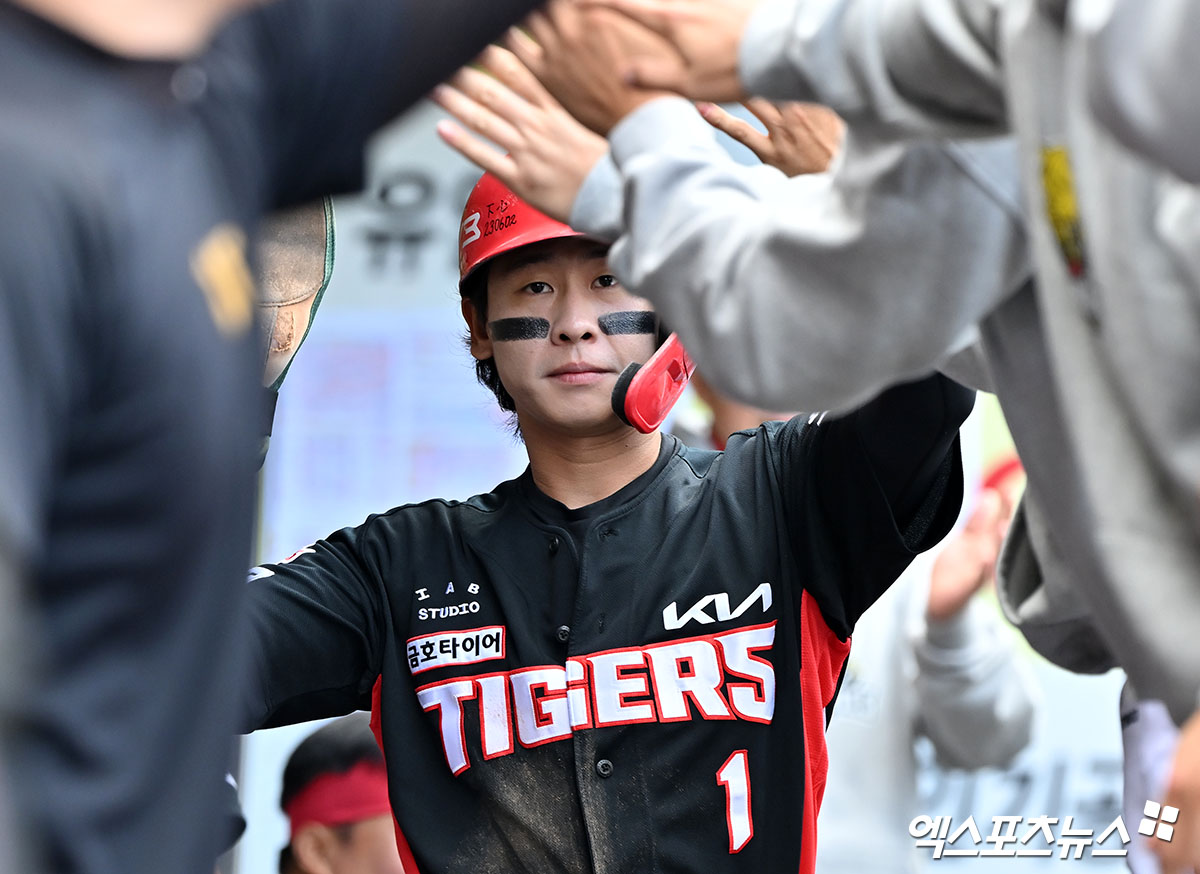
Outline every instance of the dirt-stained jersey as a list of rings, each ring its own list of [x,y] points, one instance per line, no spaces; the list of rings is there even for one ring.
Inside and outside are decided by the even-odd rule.
[[[613,496],[571,511],[537,490],[529,473],[465,502],[433,501],[394,509],[306,548],[286,563],[254,569],[250,591],[259,645],[259,688],[251,726],[280,724],[369,706],[372,689],[405,863],[422,872],[810,872],[813,866],[816,814],[825,783],[824,717],[834,698],[855,620],[913,558],[947,532],[960,506],[961,472],[955,434],[972,396],[938,376],[893,392],[843,418],[800,417],[734,436],[723,453],[686,448],[668,435],[654,467]],[[892,427],[879,437],[881,409]]]

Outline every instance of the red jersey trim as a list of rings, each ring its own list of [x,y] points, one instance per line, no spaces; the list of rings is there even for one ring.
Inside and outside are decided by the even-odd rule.
[[[372,691],[371,706],[370,727],[380,749],[385,756],[382,731],[381,698],[382,676],[376,678]],[[408,874],[421,874],[405,836],[393,814],[393,821],[398,851],[404,870]]]
[[[838,680],[850,649],[850,640],[841,641],[827,624],[814,598],[805,590],[801,596],[800,645],[800,676],[805,748],[805,781],[801,839],[800,874],[813,874],[815,869],[817,840],[817,817],[825,788],[828,768],[828,757],[825,739],[825,712],[836,693]]]

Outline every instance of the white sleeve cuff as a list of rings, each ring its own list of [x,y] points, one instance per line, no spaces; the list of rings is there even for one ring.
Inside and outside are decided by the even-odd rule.
[[[609,140],[613,157],[619,168],[642,153],[662,151],[667,143],[676,142],[690,146],[705,142],[723,153],[715,139],[715,131],[702,117],[691,102],[681,97],[661,97],[646,103],[627,116],[610,131]]]
[[[577,194],[570,213],[568,224],[575,230],[601,240],[614,241],[620,236],[622,229],[623,201],[623,181],[610,153],[606,153],[594,166],[585,179]]]

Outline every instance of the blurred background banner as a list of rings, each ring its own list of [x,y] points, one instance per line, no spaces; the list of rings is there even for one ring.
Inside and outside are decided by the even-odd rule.
[[[438,497],[462,500],[521,473],[527,460],[490,393],[475,382],[473,362],[465,350],[457,289],[457,234],[463,203],[480,173],[437,139],[433,125],[444,113],[425,103],[377,136],[369,152],[367,186],[363,196],[336,200],[336,266],[315,327],[293,365],[280,396],[263,483],[259,560],[278,560],[333,531],[399,505]],[[1074,817],[1075,827],[1103,831],[1120,812],[1122,774],[1118,716],[1119,672],[1088,678],[1067,674],[1039,658],[1018,640],[1019,657],[1029,661],[1042,688],[1033,741],[1009,769],[965,773],[939,768],[930,749],[920,749],[919,813],[953,817],[952,833],[971,814],[986,838],[994,816]],[[287,842],[287,822],[279,810],[280,778],[287,755],[315,724],[258,732],[245,739],[239,783],[248,826],[233,859],[238,874],[269,874],[277,869],[278,851]],[[964,443],[968,488],[1005,463],[1012,448],[994,399],[982,397]],[[957,870],[966,865],[1015,872],[1064,864],[1083,870],[1120,871],[1123,860],[1058,860],[1058,847],[1050,859],[957,857],[930,861],[931,850],[913,851],[937,870]],[[753,160],[748,151],[731,143],[731,152],[741,161]],[[845,699],[838,708],[870,705]],[[1126,824],[1135,840],[1137,824]]]

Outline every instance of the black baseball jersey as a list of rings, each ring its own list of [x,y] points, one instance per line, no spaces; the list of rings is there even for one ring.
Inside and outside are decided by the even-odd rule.
[[[262,358],[253,332],[253,288],[243,253],[260,211],[358,184],[364,139],[372,130],[470,56],[533,2],[472,2],[281,0],[231,23],[204,55],[187,64],[128,60],[107,54],[7,2],[0,2],[0,543],[0,586],[12,575],[23,583],[23,695],[0,679],[0,723],[17,722],[12,761],[0,769],[12,782],[12,807],[54,874],[210,872],[218,847],[219,801],[235,719],[242,650],[237,625],[251,536]],[[18,671],[5,647],[0,674]]]
[[[956,516],[962,493],[956,431],[974,396],[938,376],[897,389],[842,419],[797,418],[733,436],[724,452],[689,449],[668,435],[653,468],[607,499],[572,511],[538,491],[529,472],[465,503],[439,500],[401,507],[303,549],[286,562],[254,569],[249,591],[260,651],[252,726],[282,724],[367,706],[372,691],[404,861],[425,874],[813,871],[816,815],[825,782],[824,730],[857,616],[901,573],[915,553],[942,538]]]

